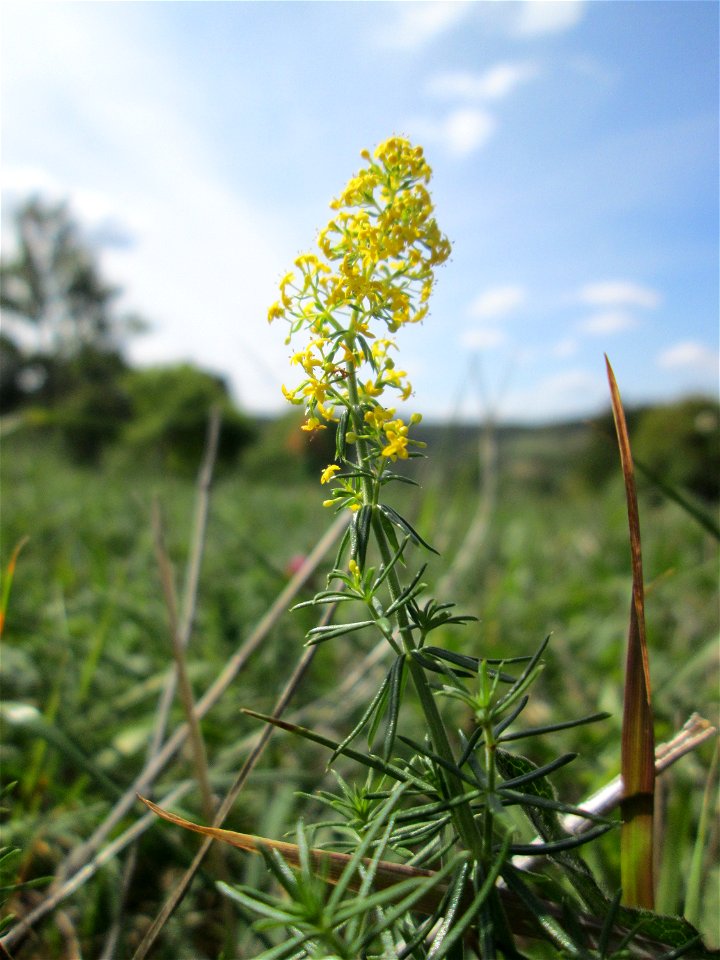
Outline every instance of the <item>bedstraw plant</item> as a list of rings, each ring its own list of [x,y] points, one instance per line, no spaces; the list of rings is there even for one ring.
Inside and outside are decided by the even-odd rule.
[[[277,895],[221,882],[220,888],[247,913],[259,917],[255,927],[268,945],[261,958],[385,958],[656,957],[705,956],[705,950],[689,923],[621,906],[620,895],[608,897],[595,881],[577,849],[617,826],[600,813],[562,802],[551,784],[552,773],[575,759],[569,754],[538,767],[515,744],[562,729],[605,719],[604,713],[534,728],[521,725],[530,690],[542,670],[547,639],[532,657],[485,658],[471,618],[456,612],[453,604],[426,596],[425,565],[414,557],[433,549],[387,497],[388,488],[412,482],[397,463],[423,454],[423,445],[412,434],[421,414],[399,414],[398,405],[411,399],[412,387],[397,358],[396,331],[425,319],[438,267],[448,259],[451,245],[438,227],[428,189],[431,173],[422,149],[397,136],[379,146],[332,204],[333,217],[317,238],[317,252],[300,255],[280,283],[280,298],[268,311],[271,322],[286,322],[299,382],[282,388],[289,403],[305,407],[304,432],[335,431],[335,459],[320,472],[327,508],[348,514],[348,525],[325,589],[303,605],[322,609],[323,621],[308,632],[307,645],[337,643],[358,630],[387,645],[387,671],[352,731],[337,740],[273,717],[246,713],[327,748],[331,765],[339,756],[358,765],[357,779],[337,776],[337,791],[319,790],[312,796],[329,811],[327,819],[311,828],[299,822],[295,844],[190,824],[152,805],[166,819],[262,855],[282,891]],[[447,648],[449,628],[466,626],[468,654]],[[584,829],[566,830],[565,816],[579,817]]]

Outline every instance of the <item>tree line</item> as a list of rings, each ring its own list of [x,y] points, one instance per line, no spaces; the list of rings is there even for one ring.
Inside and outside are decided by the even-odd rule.
[[[224,379],[189,364],[133,370],[127,355],[127,343],[149,326],[142,317],[119,309],[120,289],[103,278],[96,253],[65,203],[51,204],[33,197],[18,208],[15,218],[15,247],[0,263],[0,301],[5,319],[0,337],[0,415],[14,414],[23,424],[59,437],[69,455],[78,462],[96,465],[110,446],[121,443],[167,466],[185,469],[196,465],[202,448],[209,408],[219,406],[223,417],[219,456],[221,462],[233,462],[254,438],[254,425],[235,407]]]

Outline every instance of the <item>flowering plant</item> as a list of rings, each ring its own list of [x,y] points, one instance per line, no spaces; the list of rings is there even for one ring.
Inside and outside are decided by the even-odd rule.
[[[326,614],[307,636],[310,647],[365,630],[387,647],[392,663],[354,728],[339,741],[272,716],[244,712],[330,749],[332,762],[342,755],[364,767],[365,780],[350,784],[338,775],[338,792],[318,791],[312,797],[331,810],[332,850],[313,848],[301,822],[296,845],[191,823],[149,804],[166,819],[261,855],[286,895],[279,897],[247,886],[219,885],[243,910],[261,915],[256,929],[284,928],[284,939],[267,947],[262,959],[409,957],[427,960],[473,957],[650,957],[706,954],[690,924],[631,909],[605,896],[575,849],[613,828],[605,807],[576,807],[558,799],[549,776],[575,758],[568,754],[539,767],[509,746],[516,741],[603,719],[603,713],[542,727],[516,728],[528,702],[528,691],[541,671],[547,639],[533,656],[495,660],[463,654],[428,640],[435,631],[475,619],[453,613],[453,604],[423,597],[425,564],[409,572],[411,548],[432,549],[408,521],[382,498],[388,482],[413,482],[395,472],[392,464],[419,454],[422,444],[409,433],[420,415],[402,418],[388,396],[407,401],[413,392],[405,371],[395,368],[395,331],[425,319],[434,282],[434,268],[449,259],[450,245],[437,226],[427,186],[431,173],[421,149],[395,136],[378,147],[332,205],[335,215],[318,237],[319,254],[302,254],[280,284],[280,298],[270,309],[268,318],[289,323],[288,343],[301,334],[307,338],[291,359],[302,371],[299,385],[282,391],[291,404],[305,405],[304,431],[336,429],[335,461],[321,471],[320,482],[332,489],[324,504],[351,514],[327,587],[300,607],[324,607]],[[401,708],[413,688],[425,728],[420,738],[401,734]],[[462,732],[451,731],[448,708],[459,703],[469,721]],[[363,608],[360,619],[332,623],[334,611],[349,604]],[[541,859],[557,868],[539,881],[528,869]],[[368,751],[353,746],[364,731]]]
[[[380,145],[372,158],[366,150],[363,155],[368,164],[349,183],[332,205],[336,215],[318,235],[319,256],[305,253],[295,260],[296,272],[287,273],[280,282],[281,299],[270,308],[269,319],[283,318],[291,325],[287,342],[301,331],[310,337],[306,345],[292,356],[292,363],[301,367],[305,378],[293,389],[282,388],[290,403],[305,405],[307,417],[302,429],[308,431],[324,430],[330,422],[337,421],[337,459],[346,464],[347,443],[356,446],[358,472],[344,478],[327,504],[339,503],[354,510],[371,501],[388,462],[408,458],[421,444],[409,437],[409,427],[421,419],[414,413],[407,423],[382,401],[389,392],[406,401],[413,392],[405,371],[397,369],[392,354],[396,347],[392,334],[405,325],[419,323],[426,315],[434,281],[434,268],[448,259],[451,246],[438,227],[426,185],[432,174],[420,148],[397,136]],[[320,482],[329,483],[342,468],[335,463],[324,470]]]

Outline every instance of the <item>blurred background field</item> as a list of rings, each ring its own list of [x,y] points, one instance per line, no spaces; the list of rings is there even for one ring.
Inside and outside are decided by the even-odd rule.
[[[3,843],[20,848],[5,881],[50,875],[95,828],[141,769],[173,655],[150,524],[153,500],[163,507],[167,548],[180,582],[187,562],[197,485],[189,464],[159,445],[155,457],[138,458],[132,439],[111,444],[94,464],[73,462],[65,431],[27,416],[12,420],[2,443],[3,569],[20,538],[29,537],[19,557],[10,599],[3,655],[3,782],[17,784],[5,800]],[[558,734],[539,761],[575,750],[580,758],[554,778],[564,798],[577,801],[618,773],[623,664],[630,595],[629,553],[624,495],[608,418],[532,429],[426,425],[427,455],[406,468],[421,481],[404,512],[442,555],[432,560],[426,578],[441,600],[451,599],[479,622],[449,629],[441,642],[482,658],[531,653],[551,633],[546,670],[526,715],[537,724],[607,709],[611,720]],[[329,451],[304,439],[295,416],[249,423],[250,441],[236,461],[220,461],[212,491],[195,626],[186,656],[191,683],[198,699],[251,631],[332,519],[316,479]],[[640,476],[648,626],[658,742],[668,738],[693,712],[718,720],[718,541],[692,514]],[[221,796],[245,757],[258,726],[239,712],[242,706],[268,713],[299,655],[313,615],[305,610],[284,615],[202,725],[215,791]],[[717,517],[717,403],[700,400],[659,410],[635,411],[630,417],[638,457],[668,478],[711,521]],[[226,826],[278,837],[299,812],[318,815],[313,802],[293,795],[329,782],[323,753],[277,733]],[[356,673],[375,640],[355,634],[321,647],[292,707],[292,715],[334,737],[349,731],[379,674],[377,665]],[[712,747],[684,758],[661,782],[662,855],[659,910],[683,910],[683,874],[691,856]],[[156,825],[141,837],[131,890],[123,904],[119,956],[128,956],[197,845],[194,839]],[[158,957],[217,957],[224,939],[222,915],[207,869],[162,935]],[[64,904],[61,912],[88,956],[100,956],[117,912],[122,856],[114,858]],[[48,919],[19,956],[66,956],[68,926]],[[612,833],[588,853],[610,890],[617,885],[617,840]],[[162,772],[153,795],[159,797],[194,775],[186,749]],[[233,877],[261,881],[258,865],[236,853],[228,866]],[[41,889],[11,896],[5,909],[22,913],[44,896]],[[718,904],[709,881],[703,906],[704,930],[710,938]],[[718,838],[716,826],[704,853],[709,878],[717,880]],[[191,788],[177,808],[201,820],[197,791]],[[323,581],[323,565],[297,598],[306,600]],[[241,923],[240,946],[250,957],[257,946]],[[179,702],[172,709],[170,728],[183,721]],[[135,808],[120,823],[127,827],[140,813]]]

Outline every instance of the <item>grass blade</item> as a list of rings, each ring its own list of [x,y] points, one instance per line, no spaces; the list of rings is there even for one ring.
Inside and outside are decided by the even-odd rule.
[[[653,717],[648,653],[645,627],[643,575],[639,515],[632,457],[626,421],[615,376],[606,356],[607,372],[626,492],[632,564],[632,597],[626,666],[623,716],[621,769],[625,792],[621,804],[623,819],[621,835],[621,875],[624,905],[654,909],[653,850],[653,832],[655,777]]]
[[[703,882],[703,863],[707,846],[707,836],[709,831],[714,789],[718,765],[718,746],[717,741],[706,783],[696,839],[693,849],[687,883],[684,915],[692,925],[699,926],[701,919],[701,890]]]
[[[29,537],[23,537],[15,546],[6,568],[0,593],[0,638],[4,629],[8,604],[14,575],[18,557],[20,552],[28,541]]]

